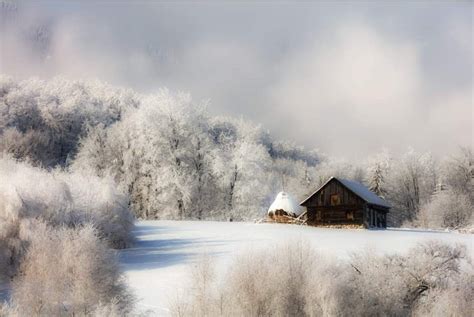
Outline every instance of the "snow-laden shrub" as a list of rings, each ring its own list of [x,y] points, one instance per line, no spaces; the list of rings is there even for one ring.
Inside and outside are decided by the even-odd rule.
[[[258,252],[245,253],[237,257],[220,280],[212,272],[213,268],[208,262],[197,266],[189,296],[184,296],[181,301],[176,301],[170,309],[175,316],[216,316],[221,315],[244,316],[441,316],[449,315],[460,316],[470,316],[472,304],[472,283],[468,282],[472,275],[472,268],[468,262],[464,261],[464,248],[460,246],[450,246],[437,242],[425,243],[411,249],[407,255],[378,255],[369,250],[356,254],[345,260],[321,256],[300,240]]]
[[[21,235],[21,226],[32,219],[39,219],[53,227],[58,226],[77,227],[91,223],[97,230],[100,237],[107,241],[110,246],[118,248],[126,247],[130,240],[130,231],[133,226],[133,217],[127,207],[128,201],[126,196],[120,193],[110,179],[58,171],[50,172],[7,158],[0,158],[0,228],[0,279],[13,275],[18,267],[22,256],[27,246],[27,239]]]
[[[350,291],[343,300],[351,305],[356,315],[383,315],[400,316],[413,315],[416,310],[417,305],[426,301],[426,297],[437,297],[453,290],[452,282],[462,277],[467,278],[469,275],[467,271],[461,271],[460,265],[464,255],[464,248],[460,246],[453,247],[437,242],[428,242],[412,248],[407,255],[396,255],[376,256],[367,251],[361,254],[354,254],[351,259],[351,265],[354,269],[347,282],[347,287]]]
[[[316,254],[303,241],[297,241],[295,245],[288,244],[265,251],[251,251],[239,255],[226,273],[223,281],[219,281],[211,263],[207,258],[199,263],[193,272],[193,279],[191,284],[190,293],[174,302],[171,308],[173,314],[177,316],[223,316],[227,315],[238,316],[300,316],[304,315],[306,305],[309,276],[316,260]]]
[[[432,200],[421,208],[418,218],[419,223],[422,227],[433,228],[445,228],[456,229],[465,228],[474,225],[474,205],[468,195],[463,193],[457,193],[452,190],[446,190],[440,192],[433,196]]]
[[[132,296],[128,293],[122,277],[114,251],[110,249],[105,241],[101,240],[97,231],[90,225],[81,226],[73,229],[64,227],[53,228],[41,222],[33,220],[22,223],[20,235],[28,241],[28,250],[21,264],[19,274],[13,281],[11,304],[12,308],[21,316],[58,316],[93,315],[94,311],[100,308],[103,312],[106,306],[110,305],[122,315],[131,309],[133,300]]]
[[[68,188],[70,197],[72,201],[72,211],[66,225],[75,226],[78,224],[91,223],[97,228],[101,237],[106,239],[114,248],[125,248],[130,241],[130,232],[134,224],[134,218],[128,207],[128,197],[117,190],[117,186],[110,177],[105,177],[101,178],[83,172],[82,174],[78,173],[56,173],[54,176],[60,181],[64,182]]]
[[[0,282],[10,276],[18,265],[18,261],[21,256],[23,244],[19,236],[19,229],[21,221],[17,214],[23,212],[22,203],[16,192],[10,190],[10,192],[2,190],[0,193]]]
[[[186,316],[190,315],[201,316],[206,316],[221,315],[224,311],[221,309],[218,313],[217,309],[222,305],[214,301],[217,299],[216,286],[216,279],[217,277],[213,261],[209,255],[205,254],[204,253],[191,270],[192,277],[189,289],[184,291],[190,291],[192,294],[192,302],[188,302],[189,294],[179,294],[170,302],[172,314],[178,316]]]
[[[98,229],[101,236],[105,238],[115,247],[124,247],[129,240],[129,233],[133,225],[133,217],[127,208],[128,202],[127,197],[118,191],[113,181],[109,178],[100,178],[96,176],[58,171],[49,172],[8,158],[1,158],[0,163],[0,195],[2,199],[0,203],[0,212],[1,226],[9,227],[8,232],[16,230],[14,224],[25,218],[34,218],[41,219],[54,226],[61,225],[72,227],[87,223],[93,223]]]
[[[472,263],[465,268],[467,274],[460,275],[449,281],[449,285],[445,288],[432,290],[421,300],[417,304],[414,309],[416,316],[464,316],[468,317],[472,315],[472,310],[474,302],[474,285],[473,280],[474,272]]]

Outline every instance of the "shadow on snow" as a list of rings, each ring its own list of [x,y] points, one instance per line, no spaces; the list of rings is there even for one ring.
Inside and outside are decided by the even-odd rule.
[[[233,241],[227,240],[193,239],[171,238],[160,237],[160,233],[167,231],[176,231],[176,228],[153,226],[137,226],[133,231],[135,238],[134,246],[120,251],[119,256],[120,263],[125,270],[143,270],[160,268],[197,261],[204,252],[194,252],[190,250],[195,247],[203,248],[227,244]],[[214,256],[224,252],[210,252],[206,255]],[[153,238],[154,239],[147,239],[147,235]]]

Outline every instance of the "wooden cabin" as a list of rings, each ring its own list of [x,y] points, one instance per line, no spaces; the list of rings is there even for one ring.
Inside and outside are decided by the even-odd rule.
[[[306,207],[305,215],[307,224],[316,226],[321,225],[349,225],[362,226],[366,228],[386,228],[387,224],[387,214],[390,209],[390,205],[385,200],[378,196],[363,185],[357,182],[350,180],[332,177],[328,181],[302,202],[300,205]]]

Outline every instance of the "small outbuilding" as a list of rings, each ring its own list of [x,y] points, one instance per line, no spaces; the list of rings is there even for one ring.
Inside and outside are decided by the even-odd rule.
[[[269,208],[267,213],[268,217],[274,221],[279,222],[288,222],[289,219],[296,218],[300,213],[301,208],[297,202],[286,192],[279,192],[274,201]]]
[[[358,182],[340,178],[332,177],[299,205],[306,207],[305,216],[307,225],[349,225],[362,226],[366,228],[386,228],[387,224],[387,215],[391,207],[389,203],[371,191],[365,186]]]

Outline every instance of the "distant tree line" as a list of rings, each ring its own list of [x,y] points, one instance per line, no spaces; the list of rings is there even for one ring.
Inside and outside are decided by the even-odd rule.
[[[194,102],[188,94],[172,93],[165,89],[151,95],[141,95],[131,90],[112,87],[101,82],[73,81],[57,78],[47,81],[33,79],[17,81],[4,77],[0,80],[0,152],[45,168],[61,168],[78,173],[94,174],[99,177],[112,177],[119,189],[130,197],[130,207],[137,217],[152,219],[187,219],[248,220],[262,216],[276,194],[283,189],[302,200],[331,176],[350,178],[364,183],[394,206],[389,221],[391,226],[410,225],[456,228],[472,227],[474,161],[471,149],[462,149],[457,153],[448,154],[440,162],[429,154],[408,150],[404,155],[392,155],[384,150],[360,163],[338,160],[275,138],[259,126],[242,119],[210,116],[205,103]]]

